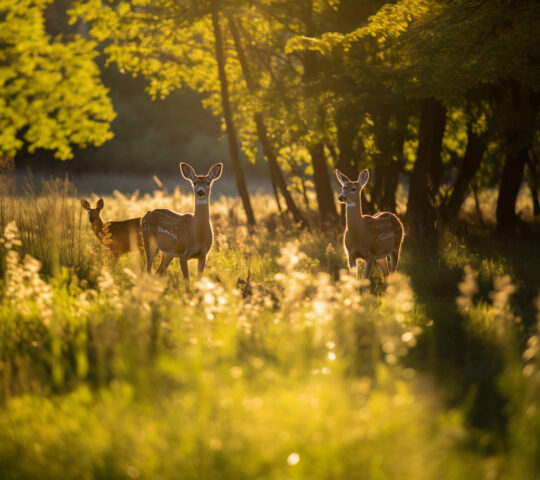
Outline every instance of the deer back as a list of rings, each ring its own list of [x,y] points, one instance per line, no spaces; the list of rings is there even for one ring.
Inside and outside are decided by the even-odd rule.
[[[372,216],[366,215],[363,217],[366,225],[366,230],[368,234],[368,245],[372,254],[376,256],[385,255],[394,250],[399,249],[403,236],[403,226],[400,220],[395,214],[388,212],[381,212]]]
[[[157,209],[148,212],[142,219],[141,223],[143,232],[153,233],[158,240],[159,249],[169,252],[179,254],[192,247],[196,240],[193,230],[193,226],[194,218],[193,214],[180,214],[168,209]]]
[[[141,217],[140,217],[130,219],[121,221],[110,221],[104,223],[102,231],[102,240],[105,245],[119,255],[131,251],[143,250],[143,244],[141,228]]]

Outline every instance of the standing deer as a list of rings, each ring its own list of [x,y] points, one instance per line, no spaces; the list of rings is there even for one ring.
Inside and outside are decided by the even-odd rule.
[[[198,274],[200,279],[204,270],[206,259],[213,242],[213,233],[209,215],[209,200],[213,182],[221,178],[223,163],[218,163],[211,167],[207,175],[197,175],[194,169],[189,165],[181,162],[180,169],[182,176],[192,184],[195,198],[195,209],[194,214],[180,214],[167,209],[158,209],[147,212],[143,217],[141,222],[147,263],[147,273],[151,272],[153,260],[158,251],[162,252],[161,262],[156,272],[162,274],[168,266],[173,257],[178,257],[186,286],[189,291],[190,281],[187,260],[194,258],[198,258]]]
[[[122,255],[131,251],[137,251],[142,254],[144,250],[140,224],[141,217],[134,218],[126,220],[103,222],[100,216],[101,211],[104,206],[104,202],[101,197],[97,203],[96,208],[92,208],[86,199],[81,199],[81,205],[89,214],[89,219],[93,231],[98,239],[107,250],[117,258]]]
[[[398,263],[401,247],[404,236],[403,224],[395,214],[388,212],[381,212],[374,215],[363,215],[361,201],[362,190],[368,182],[369,176],[368,170],[364,169],[360,174],[357,181],[352,181],[344,174],[336,168],[336,175],[342,187],[342,191],[338,197],[339,202],[346,204],[346,228],[344,236],[344,246],[348,257],[350,270],[357,266],[357,278],[359,277],[359,270],[357,264],[357,258],[362,258],[366,263],[364,275],[365,280],[369,279],[375,261],[379,265],[385,277],[389,276],[389,270],[395,272]]]

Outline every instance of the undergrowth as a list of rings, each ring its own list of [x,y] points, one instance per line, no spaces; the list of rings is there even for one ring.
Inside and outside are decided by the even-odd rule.
[[[418,251],[406,243],[399,272],[385,286],[379,275],[369,293],[360,297],[358,282],[342,268],[346,265],[341,243],[342,226],[304,231],[280,221],[266,195],[253,198],[261,224],[253,233],[246,231],[237,198],[216,198],[210,207],[216,236],[204,276],[191,293],[185,292],[178,263],[173,261],[164,278],[142,274],[143,261],[135,254],[115,261],[104,252],[92,232],[75,192],[68,181],[54,181],[20,195],[6,188],[0,198],[1,255],[0,320],[0,472],[5,479],[139,478],[228,479],[495,479],[536,478],[540,473],[540,352],[538,307],[532,304],[538,293],[539,259],[535,256],[534,239],[522,238],[518,248],[505,252],[506,241],[445,234],[430,251]],[[192,199],[178,190],[170,194],[157,190],[153,195],[105,196],[104,219],[135,217],[159,206],[190,212]]]

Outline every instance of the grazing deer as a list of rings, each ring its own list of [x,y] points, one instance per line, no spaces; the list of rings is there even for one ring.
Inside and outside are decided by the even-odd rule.
[[[153,260],[158,251],[162,252],[161,262],[156,273],[163,273],[168,266],[173,257],[178,257],[187,289],[191,288],[188,267],[188,259],[198,258],[198,274],[200,279],[204,270],[206,259],[213,242],[213,233],[209,215],[209,200],[213,182],[221,178],[223,163],[218,163],[211,167],[207,175],[197,175],[191,165],[181,162],[180,169],[182,176],[192,184],[195,198],[195,209],[194,214],[180,214],[167,209],[158,209],[147,212],[143,217],[141,222],[147,263],[147,273],[151,272]]]
[[[357,258],[362,258],[366,263],[364,279],[369,279],[375,261],[379,265],[385,277],[389,276],[389,270],[395,272],[398,263],[401,247],[404,236],[403,224],[395,214],[388,212],[381,212],[374,215],[362,215],[361,193],[369,178],[369,173],[366,168],[361,172],[356,182],[351,180],[340,171],[336,169],[336,175],[342,187],[342,191],[338,197],[339,202],[346,204],[346,228],[344,236],[344,246],[348,257],[350,270],[357,266],[357,279],[359,275],[359,270],[356,263]]]
[[[81,206],[89,212],[89,220],[96,236],[105,248],[117,258],[126,253],[133,251],[137,251],[142,254],[144,250],[140,224],[141,217],[134,218],[126,220],[103,222],[100,216],[100,213],[104,206],[104,201],[100,198],[97,203],[96,208],[92,208],[86,199],[81,200]]]

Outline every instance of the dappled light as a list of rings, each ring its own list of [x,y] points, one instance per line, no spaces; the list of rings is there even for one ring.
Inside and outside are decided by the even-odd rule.
[[[540,2],[532,0],[0,0],[0,480],[143,479],[176,480],[536,480],[540,473]]]

